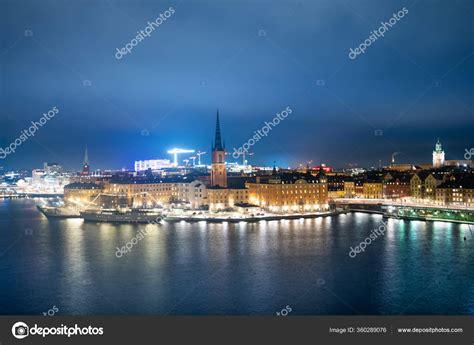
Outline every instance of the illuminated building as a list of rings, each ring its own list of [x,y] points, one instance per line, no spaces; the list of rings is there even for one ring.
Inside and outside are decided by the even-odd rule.
[[[207,202],[211,211],[216,211],[228,209],[233,208],[238,204],[247,204],[249,200],[249,190],[246,188],[234,188],[210,187],[207,191],[207,196],[208,198]]]
[[[356,196],[355,183],[354,181],[350,181],[346,180],[345,182],[344,180],[344,197],[347,198],[353,198]]]
[[[432,172],[428,171],[422,171],[413,175],[410,180],[410,193],[413,198],[418,199],[429,199],[434,200],[436,197],[436,189],[442,182],[446,180],[446,177],[441,174],[436,174]]]
[[[66,185],[64,188],[64,198],[65,202],[70,203],[77,205],[87,205],[99,195],[102,191],[103,187],[100,185],[94,183],[82,182],[76,182]]]
[[[412,164],[404,163],[393,163],[387,168],[390,170],[399,171],[401,172],[410,171],[414,170],[414,166]]]
[[[328,183],[328,199],[343,198],[345,195],[345,181],[351,178],[345,175],[335,174],[328,175],[327,179]],[[328,172],[331,173],[331,171]]]
[[[466,177],[455,180],[448,181],[439,185],[435,192],[436,196],[436,201],[440,204],[453,204],[469,206],[474,206],[474,177],[472,173],[471,176],[466,176]]]
[[[227,175],[225,163],[225,146],[222,142],[221,135],[219,119],[219,113],[217,110],[216,123],[215,140],[212,146],[212,156],[211,179],[211,187],[227,187]]]
[[[433,167],[435,168],[439,168],[444,166],[445,162],[445,154],[440,143],[439,138],[435,146],[435,150],[433,152]]]
[[[170,160],[166,159],[156,159],[152,160],[145,160],[135,161],[134,167],[136,172],[146,171],[146,170],[150,169],[154,171],[160,170],[164,168],[170,168],[174,165],[172,165]]]
[[[474,168],[474,164],[472,160],[446,160],[444,164],[444,166],[455,167],[467,167]]]
[[[327,180],[324,173],[321,169],[317,176],[310,174],[290,173],[265,177],[257,177],[256,182],[246,184],[249,190],[249,203],[259,206],[269,211],[277,213],[294,213],[310,212],[326,210],[328,207],[328,199]]]
[[[58,173],[56,174],[63,173],[63,168],[57,163],[44,162],[44,170],[47,174]]]
[[[383,183],[379,181],[368,181],[363,183],[363,197],[369,199],[382,199],[383,197]]]
[[[396,171],[391,171],[385,175],[383,179],[383,197],[389,199],[398,199],[410,196],[411,194],[411,176],[407,173],[403,173]]]
[[[197,180],[187,183],[177,183],[177,199],[184,202],[188,204],[191,209],[197,209],[202,206],[207,204],[207,189],[203,182]]]

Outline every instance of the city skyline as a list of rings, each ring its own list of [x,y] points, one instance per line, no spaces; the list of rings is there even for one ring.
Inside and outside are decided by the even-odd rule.
[[[58,162],[72,170],[79,168],[85,144],[89,145],[92,167],[103,169],[131,168],[135,160],[167,157],[166,150],[180,146],[209,151],[208,140],[216,108],[220,109],[222,126],[231,130],[226,133],[229,151],[242,145],[256,131],[283,109],[290,106],[294,113],[251,149],[256,154],[249,159],[254,165],[271,166],[275,160],[281,166],[295,166],[308,161],[325,162],[341,169],[353,163],[366,167],[389,164],[392,152],[400,152],[397,162],[427,162],[435,140],[439,137],[450,159],[462,159],[465,149],[471,147],[473,106],[472,101],[473,44],[468,36],[453,33],[471,32],[469,11],[458,1],[451,4],[436,2],[426,8],[414,2],[408,5],[400,1],[378,8],[360,5],[360,9],[341,1],[293,4],[280,1],[252,6],[241,2],[223,7],[205,1],[198,5],[167,2],[132,4],[112,3],[85,7],[73,4],[55,5],[61,15],[49,13],[46,7],[27,0],[27,6],[20,8],[8,1],[1,15],[4,29],[0,50],[3,82],[9,87],[2,88],[0,146],[5,147],[30,123],[55,106],[62,111],[14,154],[1,161],[0,165],[15,169],[37,167],[45,161]],[[406,6],[407,13],[399,22],[354,60],[348,53],[385,21]],[[153,19],[172,5],[175,12],[120,60],[115,57],[117,49],[123,46]],[[438,13],[450,10],[451,14],[439,25],[433,25]],[[85,17],[89,23],[86,33],[74,30]],[[423,50],[418,46],[419,39],[424,41]],[[115,30],[100,30],[111,25]],[[104,17],[97,14],[105,11],[109,16]],[[204,160],[210,162],[209,154]]]
[[[425,164],[429,164],[431,159],[431,152],[426,152],[424,161],[416,162],[408,162],[401,159],[397,159],[396,163],[392,160],[404,152],[392,152],[390,156],[385,161],[379,160],[377,165],[366,166],[356,163],[349,163],[344,166],[333,166],[330,161],[322,161],[318,162],[311,159],[298,163],[293,166],[285,166],[280,164],[276,161],[261,165],[249,163],[251,165],[265,167],[269,167],[276,166],[282,168],[296,169],[302,166],[319,166],[320,163],[339,170],[350,168],[362,168],[366,169],[375,168],[382,168],[394,163],[399,164],[410,164],[414,165]],[[161,155],[157,155],[150,157],[142,157],[129,164],[118,167],[103,166],[99,163],[93,166],[91,170],[126,170],[133,171],[137,161],[142,161],[158,159],[159,160],[169,160],[172,165],[174,154],[168,149],[163,149]],[[90,170],[89,153],[89,147],[86,143],[82,151],[82,158],[78,158],[74,166],[69,166],[69,170],[65,167],[69,172],[79,171],[83,168],[86,161]],[[182,153],[178,160],[178,165],[184,166],[186,159],[190,166],[194,166],[189,158],[196,157],[196,153]],[[211,151],[203,153],[206,158],[201,158],[204,166],[212,166],[212,154],[214,143],[210,145]],[[225,158],[225,163],[241,163],[243,158],[241,154],[238,158],[234,158],[230,152],[226,152],[225,155],[230,158]],[[37,166],[16,168],[16,170],[24,169],[33,170],[48,162],[44,160]],[[465,159],[463,154],[456,160],[448,155],[446,159],[463,161]],[[440,138],[431,146],[436,149],[440,143]],[[8,170],[9,166],[0,164],[3,169]],[[219,110],[218,115],[217,126],[219,126]],[[247,156],[247,161],[254,156]],[[251,149],[246,152],[253,153]],[[58,161],[53,163],[61,165]],[[193,150],[197,152],[203,152],[198,150]],[[175,148],[172,150],[180,150]]]
[[[28,343],[72,341],[77,342],[131,344],[138,335],[141,343],[206,344],[297,344],[362,342],[403,344],[472,342],[474,335],[474,141],[474,0],[296,0],[40,0],[0,0],[0,267],[2,287],[0,291],[0,344],[26,338]]]

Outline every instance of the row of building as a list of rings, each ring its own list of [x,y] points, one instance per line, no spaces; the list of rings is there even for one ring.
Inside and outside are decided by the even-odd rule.
[[[291,172],[277,173],[276,168],[269,175],[257,176],[251,174],[234,176],[228,176],[225,161],[225,146],[221,137],[219,114],[217,114],[215,136],[212,148],[212,162],[210,174],[191,174],[169,177],[146,175],[139,176],[126,174],[114,176],[110,178],[93,178],[88,175],[87,182],[81,181],[70,184],[64,188],[65,201],[83,206],[92,205],[104,207],[116,207],[120,206],[143,207],[163,206],[170,205],[193,209],[203,208],[215,211],[239,208],[243,210],[253,210],[256,206],[275,212],[306,212],[326,210],[328,206],[328,193],[326,176],[322,169],[319,174]],[[87,176],[89,171],[88,159],[82,172]]]
[[[86,155],[83,172],[87,179],[72,183],[65,187],[64,192],[66,201],[84,206],[89,204],[104,207],[130,206],[135,207],[171,206],[195,209],[207,209],[215,211],[239,208],[243,210],[252,210],[255,206],[275,213],[302,212],[313,212],[327,210],[331,199],[343,198],[392,199],[398,200],[410,197],[417,200],[431,201],[443,204],[455,203],[474,206],[474,177],[470,168],[461,168],[457,166],[445,166],[444,155],[439,140],[433,153],[433,163],[436,167],[429,170],[421,169],[390,169],[365,172],[354,176],[342,173],[336,173],[324,168],[293,171],[285,171],[274,169],[270,172],[242,174],[229,174],[225,161],[225,146],[222,139],[218,114],[217,112],[215,135],[212,147],[212,163],[210,173],[194,172],[184,175],[155,176],[151,173],[142,175],[124,173],[111,176],[102,176],[94,178],[90,176],[88,159]]]
[[[416,172],[407,172],[403,173],[392,171],[380,171],[376,173],[369,173],[354,177],[340,176],[332,177],[328,177],[329,198],[354,198],[379,199],[387,199],[398,200],[410,198],[414,201],[429,201],[441,204],[461,204],[469,206],[474,205],[474,174],[470,171],[461,171],[456,168],[444,168],[442,169],[424,170]]]
[[[238,208],[251,210],[255,207],[260,207],[270,211],[283,213],[320,211],[328,208],[328,198],[326,176],[322,174],[315,176],[310,174],[287,173],[283,174],[273,174],[269,176],[232,176],[227,178],[226,187],[220,186],[212,186],[208,184],[209,176],[193,176],[189,175],[177,178],[143,178],[137,177],[115,178],[92,182],[75,182],[65,187],[64,193],[66,201],[83,207],[88,205],[109,208],[122,206],[137,207],[151,207],[171,205],[178,207],[193,209],[208,209],[212,211],[219,211]]]

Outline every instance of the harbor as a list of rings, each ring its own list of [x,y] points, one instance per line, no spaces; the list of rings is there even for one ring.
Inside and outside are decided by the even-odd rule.
[[[356,212],[313,218],[251,222],[175,222],[161,221],[159,226],[150,227],[143,239],[119,259],[115,251],[135,238],[144,226],[137,224],[84,221],[80,218],[58,218],[49,220],[38,212],[33,199],[0,200],[0,217],[4,231],[1,241],[4,249],[13,246],[4,255],[1,266],[5,282],[15,282],[14,291],[6,286],[0,300],[4,314],[41,314],[44,305],[60,307],[61,313],[69,315],[114,314],[122,310],[131,315],[167,314],[171,315],[216,314],[245,315],[274,315],[279,306],[290,303],[296,314],[337,314],[352,315],[356,313],[326,289],[330,290],[359,312],[369,314],[435,314],[441,311],[450,314],[471,314],[473,306],[470,290],[473,274],[472,237],[466,224],[386,219],[381,215]],[[364,240],[369,231],[378,227],[382,220],[387,224],[387,232],[353,260],[348,254],[350,248]],[[189,282],[204,282],[185,303],[179,303],[189,290]],[[18,241],[25,229],[32,229]],[[376,298],[366,291],[378,291]],[[303,300],[299,298],[314,286]],[[422,292],[423,298],[415,299]]]
[[[457,223],[474,224],[474,212],[473,208],[457,207],[450,207],[438,205],[429,205],[409,203],[400,203],[384,201],[353,200],[341,199],[334,202],[333,206],[330,210],[321,212],[290,213],[284,214],[271,213],[265,210],[261,209],[254,213],[242,213],[234,211],[220,212],[214,212],[198,210],[121,208],[111,209],[82,209],[76,205],[65,205],[61,202],[55,206],[40,204],[36,205],[39,211],[48,218],[81,218],[86,221],[118,223],[150,223],[162,221],[171,222],[207,222],[212,223],[229,222],[229,223],[300,219],[324,217],[352,212],[357,212],[382,215],[387,218],[396,218],[410,220],[439,221]]]

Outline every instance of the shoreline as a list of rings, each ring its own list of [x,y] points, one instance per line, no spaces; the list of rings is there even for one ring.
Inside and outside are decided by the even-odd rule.
[[[218,223],[227,222],[231,223],[246,222],[256,222],[264,220],[268,221],[273,220],[291,220],[305,218],[314,218],[331,216],[340,214],[347,213],[347,211],[330,211],[326,212],[320,213],[301,214],[279,215],[273,215],[254,217],[239,218],[235,218],[227,217],[229,218],[217,217],[189,217],[185,216],[181,217],[177,216],[172,216],[170,217],[164,216],[162,220],[170,223],[183,221],[188,222],[198,222],[203,221],[211,223]]]
[[[382,211],[371,210],[349,209],[351,210],[347,210],[347,212],[353,212],[353,213],[357,212],[369,214],[377,214],[381,215],[385,218],[390,218],[404,220],[410,220],[408,221],[415,220],[429,222],[434,222],[438,221],[442,222],[462,224],[473,224],[474,226],[474,221],[470,221],[466,220],[463,221],[459,220],[445,219],[439,218],[423,217],[417,216],[413,217],[407,216],[397,216],[390,214],[388,214]]]

